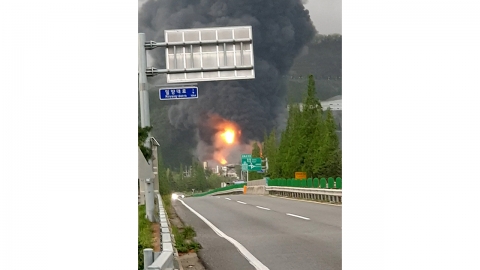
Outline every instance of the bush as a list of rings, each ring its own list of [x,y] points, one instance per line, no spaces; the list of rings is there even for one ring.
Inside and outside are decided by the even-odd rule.
[[[187,239],[192,239],[196,236],[196,232],[194,230],[191,226],[188,226],[184,228],[183,234],[186,240]]]
[[[178,252],[183,253],[187,253],[193,250],[193,251],[197,252],[200,248],[201,250],[201,245],[192,238],[196,236],[196,233],[192,227],[190,226],[186,226],[185,228],[181,229],[177,228],[176,226],[172,225],[172,233],[174,234],[175,240],[175,246]]]
[[[169,208],[171,205],[171,194],[167,195],[165,195],[161,196],[163,202],[164,208]]]

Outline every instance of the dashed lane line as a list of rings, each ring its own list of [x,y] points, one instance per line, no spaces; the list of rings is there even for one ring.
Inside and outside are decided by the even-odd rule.
[[[297,215],[288,213],[285,214],[287,215],[303,219],[308,220],[310,220],[310,218]]]

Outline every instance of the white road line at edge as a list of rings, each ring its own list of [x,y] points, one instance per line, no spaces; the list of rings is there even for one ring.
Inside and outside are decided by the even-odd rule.
[[[240,201],[236,201],[239,203],[243,204],[247,204],[247,203]]]
[[[258,208],[266,210],[270,210],[271,209],[259,206],[255,206]]]
[[[244,246],[234,239],[225,234],[204,217],[197,212],[180,199],[179,200],[181,203],[193,213],[195,214],[209,226],[216,234],[230,242],[234,245],[237,249],[249,262],[252,265],[258,270],[268,270],[270,269],[263,264],[247,250]]]
[[[227,200],[232,200],[229,198],[224,198]]]
[[[310,220],[310,218],[305,217],[301,216],[288,213],[285,214],[287,215],[303,219],[308,220]]]

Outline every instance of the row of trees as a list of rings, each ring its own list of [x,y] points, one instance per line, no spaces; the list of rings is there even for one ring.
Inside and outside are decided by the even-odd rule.
[[[204,169],[201,163],[194,161],[192,167],[185,168],[182,164],[179,171],[167,170],[167,175],[168,183],[173,191],[177,191],[190,192],[193,188],[197,192],[201,192],[220,187],[222,182],[228,181],[227,178],[213,173],[210,169]]]
[[[207,172],[203,168],[199,162],[193,162],[192,167],[184,169],[183,165],[180,166],[180,172],[170,171],[169,182],[174,190],[181,191],[191,191],[191,189],[200,190],[205,190],[209,188],[209,185],[207,181]]]
[[[342,163],[338,137],[336,131],[336,126],[331,110],[323,111],[320,103],[316,96],[315,82],[313,76],[309,75],[307,95],[303,103],[299,104],[291,104],[289,107],[289,115],[286,128],[281,134],[279,141],[275,129],[264,139],[262,156],[268,158],[269,168],[267,175],[272,178],[289,178],[294,177],[295,172],[306,172],[308,177],[341,177]]]

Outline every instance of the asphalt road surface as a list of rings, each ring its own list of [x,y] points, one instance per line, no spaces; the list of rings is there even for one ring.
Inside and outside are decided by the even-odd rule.
[[[198,254],[208,270],[224,270],[228,269],[237,270],[250,269],[291,270],[296,269],[311,270],[338,270],[342,268],[341,229],[341,206],[335,206],[266,196],[252,195],[224,195],[193,198],[185,198],[180,201],[171,201],[177,214],[187,225],[191,225],[197,232],[197,240],[203,247]],[[221,232],[217,233],[203,220],[190,210],[183,202],[199,214]]]

